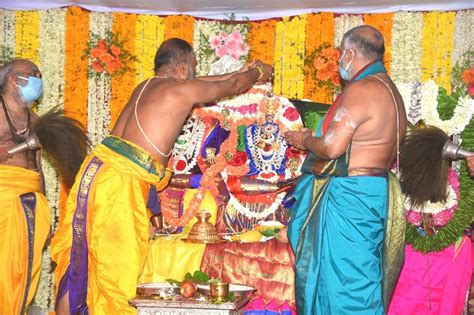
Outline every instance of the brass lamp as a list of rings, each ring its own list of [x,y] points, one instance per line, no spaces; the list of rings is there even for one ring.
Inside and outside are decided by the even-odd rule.
[[[216,243],[225,242],[225,240],[221,239],[217,233],[215,226],[209,222],[209,218],[211,217],[210,213],[206,211],[203,211],[196,214],[198,220],[192,227],[189,233],[188,238],[183,239],[183,241],[191,243]]]

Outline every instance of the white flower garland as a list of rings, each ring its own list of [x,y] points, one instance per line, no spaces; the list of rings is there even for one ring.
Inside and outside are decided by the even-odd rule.
[[[4,56],[0,56],[3,57],[14,58],[15,56],[15,25],[16,25],[15,20],[16,16],[14,11],[0,10],[0,25],[2,25],[0,32],[0,44],[4,46],[4,48],[12,55]]]
[[[229,192],[230,197],[228,207],[230,206],[236,210],[240,214],[248,218],[257,219],[263,219],[267,217],[272,214],[274,214],[281,204],[286,194],[286,192],[279,193],[271,205],[267,207],[264,211],[260,212],[254,212],[245,206],[241,204],[233,194]]]
[[[468,10],[464,11],[460,11],[456,12],[455,23],[455,28],[453,37],[454,39],[454,44],[452,54],[452,60],[453,64],[466,52],[472,47],[474,47],[474,38],[472,35],[474,32],[474,10]]]
[[[429,201],[422,207],[413,207],[410,198],[408,197],[405,198],[404,205],[405,209],[414,211],[420,213],[437,214],[453,207],[458,203],[458,199],[456,194],[452,186],[448,184],[448,196],[445,202],[436,202],[434,203]]]
[[[40,68],[43,75],[44,92],[41,102],[38,107],[38,114],[42,115],[54,107],[58,106],[63,107],[64,103],[64,71],[65,49],[65,9],[54,9],[50,10],[40,11],[39,18],[39,40],[40,44],[39,51]],[[54,306],[54,284],[52,274],[52,264],[50,254],[50,245],[43,252],[42,259],[41,276],[34,300],[34,304],[46,309],[53,310]],[[57,173],[49,160],[42,159],[42,168],[45,180],[46,196],[51,209],[51,228],[55,230],[58,222],[59,212],[59,201],[60,185]]]
[[[111,87],[110,78],[102,72],[100,75],[89,78],[88,85],[88,107],[87,124],[89,137],[91,141],[91,146],[94,147],[102,141],[109,134],[110,118],[110,107]],[[103,13],[91,12],[90,17],[90,34],[92,39],[93,34],[97,35],[101,37],[105,37],[107,33],[112,27],[112,16],[108,13]]]
[[[267,96],[262,93],[245,93],[233,98],[221,100],[216,104],[219,106],[213,106],[203,109],[207,111],[221,112],[223,108],[235,108],[235,111],[231,111],[230,119],[236,121],[241,119],[250,117],[255,119],[264,117],[264,113],[259,110],[252,114],[243,114],[236,110],[240,107],[252,104],[257,104],[257,107]],[[294,108],[294,105],[286,98],[274,95],[273,97],[279,101],[279,105],[275,117],[275,121],[280,121],[284,126],[290,130],[298,130],[304,126],[301,117],[294,121],[289,120],[283,115],[287,108]],[[253,88],[271,91],[271,85],[258,85]]]
[[[421,49],[422,36],[423,18],[422,13],[404,12],[396,12],[393,19],[391,50],[392,48],[390,66],[392,79],[396,82],[402,83],[417,82],[421,81],[421,67],[422,47]]]
[[[424,120],[426,124],[438,127],[448,134],[449,136],[461,133],[469,122],[472,116],[474,103],[472,99],[468,96],[462,97],[459,98],[458,103],[454,111],[452,118],[448,120],[441,120],[437,108],[438,104],[437,100],[438,94],[438,85],[432,80],[431,80],[422,85],[422,89],[421,108]]]
[[[341,44],[342,39],[344,34],[349,30],[357,26],[363,25],[364,24],[363,19],[361,15],[349,15],[345,14],[343,15],[335,18],[334,21],[334,41],[335,47],[339,47]]]
[[[173,168],[174,174],[189,174],[197,163],[197,158],[200,151],[206,127],[204,121],[196,117],[190,117],[186,122],[182,129],[182,133],[175,142],[172,152],[173,162]],[[178,163],[183,160],[186,164],[183,169],[177,169]]]

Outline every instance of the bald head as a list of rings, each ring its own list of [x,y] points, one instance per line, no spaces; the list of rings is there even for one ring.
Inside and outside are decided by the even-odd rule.
[[[382,60],[385,50],[384,43],[384,39],[381,33],[375,28],[371,26],[367,25],[364,25],[353,28],[345,33],[342,39],[341,47],[344,49],[353,49],[361,54],[366,60],[371,61],[378,60]]]
[[[171,39],[164,41],[160,46],[155,56],[154,63],[154,70],[157,71],[161,66],[173,65],[185,61],[190,54],[194,52],[192,46],[187,42],[181,39],[177,38],[171,38]]]

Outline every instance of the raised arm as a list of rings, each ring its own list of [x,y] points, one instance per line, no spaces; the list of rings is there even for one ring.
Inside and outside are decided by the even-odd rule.
[[[233,73],[223,80],[213,81],[209,81],[198,79],[182,82],[179,86],[179,97],[187,102],[195,104],[212,102],[220,99],[224,97],[238,95],[251,88],[256,81],[267,81],[273,73],[273,68],[269,65],[263,64],[251,68],[246,71]]]
[[[256,60],[246,64],[241,68],[237,71],[221,75],[217,75],[203,76],[196,78],[198,79],[206,81],[222,81],[228,79],[237,73],[242,73],[247,71],[257,66],[263,66],[262,62]]]

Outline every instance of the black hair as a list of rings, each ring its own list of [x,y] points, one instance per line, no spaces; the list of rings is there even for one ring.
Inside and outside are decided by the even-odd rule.
[[[159,68],[163,66],[175,64],[181,62],[191,53],[193,53],[193,48],[189,43],[184,40],[177,38],[172,38],[163,42],[158,49],[154,59],[154,71],[158,70]]]

